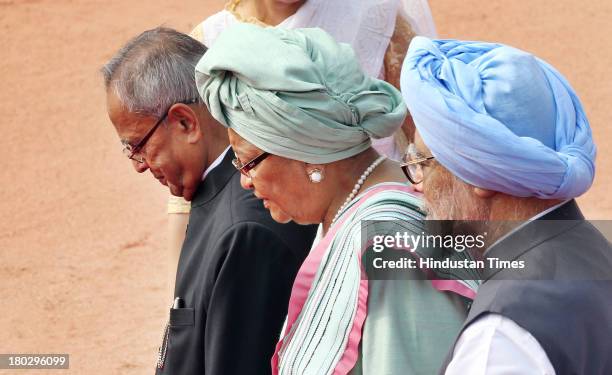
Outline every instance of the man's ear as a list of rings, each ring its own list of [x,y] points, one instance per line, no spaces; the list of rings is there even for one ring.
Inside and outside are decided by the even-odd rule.
[[[484,199],[488,199],[494,196],[494,195],[498,193],[495,191],[482,188],[476,187],[473,186],[473,190],[476,195],[480,198]]]
[[[202,138],[202,133],[197,115],[191,107],[182,103],[177,103],[172,106],[168,112],[168,119],[169,123],[178,125],[182,133],[185,134],[189,143],[196,143]]]

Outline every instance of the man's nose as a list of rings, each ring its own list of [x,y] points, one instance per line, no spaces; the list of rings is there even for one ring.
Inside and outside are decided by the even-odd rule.
[[[253,186],[251,178],[248,176],[243,175],[245,174],[241,174],[240,183],[241,181],[241,186],[245,189],[249,190],[253,189]]]
[[[145,159],[142,163],[137,162],[139,161],[132,160],[132,164],[134,168],[138,173],[142,173],[148,170],[149,168],[149,167],[147,163]]]

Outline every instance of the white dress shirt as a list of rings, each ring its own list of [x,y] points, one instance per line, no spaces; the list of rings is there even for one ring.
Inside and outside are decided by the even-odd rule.
[[[461,335],[454,350],[453,358],[446,370],[445,375],[554,375],[555,371],[544,350],[534,337],[527,331],[510,319],[498,314],[489,314],[473,322]]]

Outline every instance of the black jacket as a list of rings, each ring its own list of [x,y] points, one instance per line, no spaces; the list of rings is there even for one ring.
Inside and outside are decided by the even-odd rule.
[[[312,243],[316,228],[312,226],[299,226],[295,224],[279,224],[274,222],[260,200],[240,186],[240,175],[230,163],[235,154],[229,149],[220,165],[213,169],[198,188],[193,200],[186,237],[181,253],[177,272],[175,296],[184,299],[184,307],[170,310],[169,322],[160,351],[157,374],[256,375],[271,373],[270,361],[284,321],[293,280]]]

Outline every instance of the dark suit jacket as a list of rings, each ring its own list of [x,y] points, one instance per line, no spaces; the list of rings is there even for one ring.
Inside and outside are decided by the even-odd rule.
[[[199,187],[193,200],[188,227],[177,270],[175,296],[184,299],[184,307],[170,310],[169,322],[160,351],[157,374],[256,375],[271,373],[270,360],[284,321],[293,280],[312,243],[315,233],[314,226],[299,226],[295,224],[279,224],[274,222],[260,200],[239,185],[240,175],[232,165],[233,152],[229,150],[220,165],[213,169]]]

